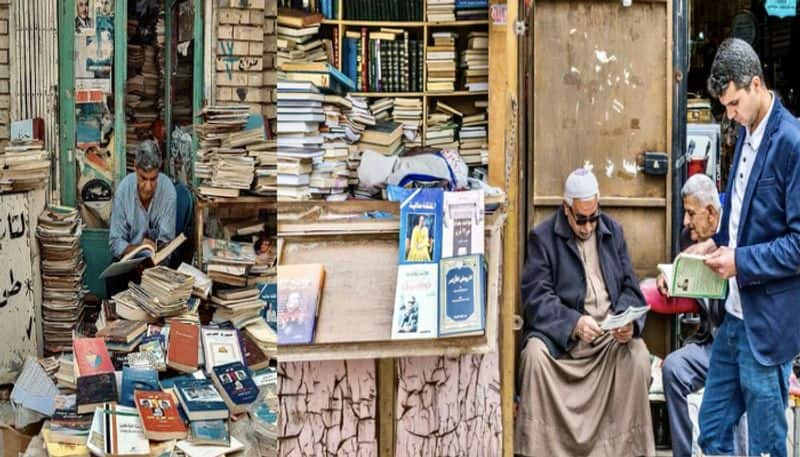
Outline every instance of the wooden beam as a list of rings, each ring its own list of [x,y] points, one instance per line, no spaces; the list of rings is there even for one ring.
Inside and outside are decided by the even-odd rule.
[[[395,359],[377,359],[378,408],[376,416],[378,420],[379,432],[378,436],[379,454],[380,457],[394,457],[395,435],[395,400],[396,392]]]
[[[125,111],[126,103],[125,85],[127,77],[127,47],[128,43],[127,22],[127,2],[117,1],[115,5],[114,28],[114,78],[113,82],[114,98],[114,162],[115,166],[113,184],[114,186],[122,180],[126,174],[127,168],[126,145],[127,141]]]
[[[59,164],[61,191],[61,203],[68,206],[76,206],[76,168],[74,164],[74,153],[76,137],[75,122],[75,104],[74,91],[75,87],[74,72],[74,65],[59,64],[58,68],[59,72],[58,80],[59,112]],[[59,62],[74,62],[75,10],[74,0],[59,1],[58,28]]]

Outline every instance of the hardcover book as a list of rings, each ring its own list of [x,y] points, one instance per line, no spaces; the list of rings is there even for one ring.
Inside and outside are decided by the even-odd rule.
[[[438,288],[438,265],[434,263],[416,263],[398,265],[397,281],[392,326],[392,339],[406,339],[437,338]]]
[[[73,341],[73,349],[75,364],[75,376],[78,377],[109,373],[114,373],[114,367],[109,355],[105,342],[102,338],[78,338]]]
[[[114,372],[86,376],[82,376],[76,379],[76,393],[77,413],[82,414],[91,413],[97,406],[109,402],[117,402],[118,396],[116,377]]]
[[[462,256],[484,253],[484,195],[482,189],[473,191],[453,192],[445,192],[443,200],[443,213],[442,258]]]
[[[418,188],[414,190],[401,204],[401,216],[399,260],[400,264],[420,262],[438,262],[441,255],[441,241],[442,225],[441,220],[443,191],[439,189]]]
[[[238,362],[234,362],[226,365],[215,367],[212,376],[212,380],[217,387],[222,397],[229,409],[233,414],[238,414],[244,412],[249,404],[255,401],[259,394],[259,390],[250,374],[249,370],[242,364]]]
[[[166,362],[168,366],[179,371],[190,373],[198,369],[199,362],[198,352],[200,337],[200,330],[198,326],[193,324],[182,322],[176,322],[171,325],[169,332],[169,342]]]
[[[135,404],[141,418],[144,429],[144,432],[148,439],[159,441],[163,441],[173,439],[182,439],[186,437],[187,430],[180,416],[177,405],[174,398],[170,393],[159,391],[152,392],[144,391],[136,391],[134,394]]]
[[[316,320],[324,286],[325,271],[323,265],[317,264],[308,264],[304,265],[278,265],[278,344],[308,344],[312,342]]]
[[[135,407],[134,394],[135,391],[160,391],[158,375],[156,371],[152,369],[123,367],[122,374],[122,385],[119,403],[124,406]]]
[[[190,421],[198,420],[219,419],[228,419],[228,410],[224,401],[212,384],[212,382],[206,379],[198,379],[188,380],[180,379],[175,381],[174,387],[177,392],[180,403],[188,417]]]
[[[440,261],[440,282],[439,321],[439,336],[446,336],[460,334],[482,334],[485,327],[485,279],[482,255],[471,255],[462,257],[444,258]]]

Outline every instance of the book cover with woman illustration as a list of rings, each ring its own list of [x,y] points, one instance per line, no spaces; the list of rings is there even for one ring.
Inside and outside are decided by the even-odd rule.
[[[441,218],[443,194],[442,189],[417,189],[401,203],[401,221],[399,259],[400,264],[424,262],[438,262],[441,256],[441,237],[442,229]]]

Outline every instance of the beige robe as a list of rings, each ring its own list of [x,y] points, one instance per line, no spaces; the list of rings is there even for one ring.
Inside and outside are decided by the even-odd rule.
[[[528,457],[551,456],[595,456],[618,457],[655,455],[654,441],[648,396],[650,376],[649,354],[643,339],[635,338],[626,344],[618,344],[608,332],[589,345],[580,341],[563,359],[553,359],[543,342],[535,337],[529,339],[520,357],[520,403],[515,425],[515,453]],[[593,235],[590,239],[578,243],[587,279],[587,292],[584,306],[586,312],[599,322],[607,315],[611,306],[599,263],[596,240]]]

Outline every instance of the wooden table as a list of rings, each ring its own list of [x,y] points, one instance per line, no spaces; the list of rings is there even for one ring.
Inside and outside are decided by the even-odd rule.
[[[233,206],[245,206],[257,209],[276,209],[276,203],[275,198],[249,195],[242,196],[234,198],[212,197],[208,197],[195,192],[195,209],[194,213],[195,221],[195,241],[198,263],[202,268],[203,258],[202,244],[204,236],[204,209],[209,208],[217,208]]]

